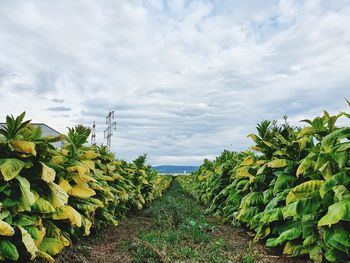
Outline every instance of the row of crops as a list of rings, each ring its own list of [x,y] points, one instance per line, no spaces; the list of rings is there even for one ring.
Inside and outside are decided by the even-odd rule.
[[[103,146],[84,146],[91,130],[80,125],[70,129],[67,136],[62,135],[57,137],[43,137],[41,129],[32,127],[29,121],[24,121],[24,113],[16,118],[7,115],[5,126],[0,129],[0,260],[26,262],[35,258],[48,262],[54,262],[53,256],[59,253],[73,242],[107,225],[117,225],[119,220],[124,218],[127,212],[132,209],[140,209],[145,205],[161,195],[171,182],[171,178],[166,176],[160,176],[150,167],[145,165],[145,156],[140,156],[131,163],[118,160]],[[55,148],[51,143],[65,140],[65,146],[59,149]]]
[[[287,255],[294,256],[304,255],[309,257],[315,262],[349,262],[350,235],[350,127],[338,127],[337,123],[347,123],[350,114],[342,112],[332,117],[326,110],[323,115],[312,120],[303,120],[307,126],[303,128],[293,127],[286,122],[279,126],[276,122],[264,121],[257,126],[257,134],[249,134],[255,145],[245,152],[233,152],[225,151],[213,161],[205,160],[198,171],[189,176],[179,178],[180,183],[197,199],[209,206],[209,211],[236,225],[247,227],[256,232],[254,241],[265,240],[267,247],[275,247]]]

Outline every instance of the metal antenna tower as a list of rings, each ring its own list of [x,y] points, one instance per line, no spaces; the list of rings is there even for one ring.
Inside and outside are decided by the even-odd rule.
[[[108,139],[107,140],[107,147],[109,151],[111,147],[111,138],[113,134],[112,133],[112,129],[116,130],[116,122],[112,120],[114,120],[114,109],[113,111],[109,111],[109,113],[106,117],[106,121],[107,127],[105,131],[104,132],[104,138]]]
[[[97,143],[96,142],[96,128],[95,121],[94,121],[92,126],[91,133],[91,144]]]

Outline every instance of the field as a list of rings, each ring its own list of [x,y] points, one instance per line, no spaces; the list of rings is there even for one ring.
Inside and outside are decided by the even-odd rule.
[[[104,146],[85,146],[91,130],[81,125],[69,129],[68,135],[60,135],[56,137],[42,137],[40,127],[34,128],[22,113],[19,117],[7,116],[6,125],[0,129],[0,198],[1,202],[0,225],[0,259],[5,261],[40,262],[74,262],[294,262],[310,260],[317,262],[348,262],[350,242],[349,229],[350,213],[349,170],[350,128],[336,126],[338,118],[350,118],[349,114],[342,112],[332,117],[326,110],[323,115],[312,120],[303,120],[307,125],[302,128],[292,126],[286,121],[280,125],[273,121],[263,121],[257,127],[257,134],[248,134],[256,144],[243,152],[225,151],[213,161],[205,160],[198,170],[191,174],[178,176],[160,175],[146,163],[146,155],[140,156],[130,163],[118,159]],[[65,141],[63,148],[54,148],[51,143],[59,141]],[[93,238],[86,239],[91,233]]]
[[[252,238],[241,229],[235,228],[221,222],[218,218],[214,218],[205,214],[205,207],[200,206],[179,184],[175,179],[163,197],[155,201],[147,208],[135,213],[116,228],[112,227],[106,229],[97,235],[67,250],[58,258],[58,262],[151,262],[240,262],[248,263],[259,262],[288,263],[305,261],[287,259],[281,256],[273,255],[272,251],[268,251],[260,244],[252,245]]]

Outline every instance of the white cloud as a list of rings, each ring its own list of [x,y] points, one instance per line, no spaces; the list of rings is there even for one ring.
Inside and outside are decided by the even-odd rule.
[[[224,149],[239,150],[247,148],[251,143],[245,135],[254,131],[256,123],[264,119],[280,119],[285,114],[289,114],[291,123],[318,114],[324,109],[334,112],[347,109],[343,97],[349,97],[350,34],[346,27],[350,17],[350,5],[348,1],[292,1],[288,0],[274,1],[224,1],[220,0],[204,1],[148,1],[128,0],[112,1],[26,1],[15,0],[0,3],[0,102],[2,107],[0,118],[26,110],[28,117],[37,122],[44,122],[61,131],[77,123],[89,125],[96,120],[98,142],[103,142],[104,118],[109,109],[117,109],[118,128],[113,138],[113,149],[119,157],[129,159],[146,152],[153,164],[197,164],[206,156],[213,157]]]

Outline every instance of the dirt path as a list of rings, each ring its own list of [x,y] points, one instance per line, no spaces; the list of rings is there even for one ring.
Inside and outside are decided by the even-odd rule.
[[[305,261],[272,255],[272,251],[267,251],[263,245],[251,243],[252,238],[244,230],[221,224],[218,220],[203,215],[203,209],[191,199],[175,181],[162,199],[156,201],[148,208],[131,215],[117,227],[109,227],[66,250],[59,257],[56,262],[65,263],[95,263],[99,262],[108,263],[121,262],[125,263],[132,262],[216,262],[269,263],[305,263]]]

